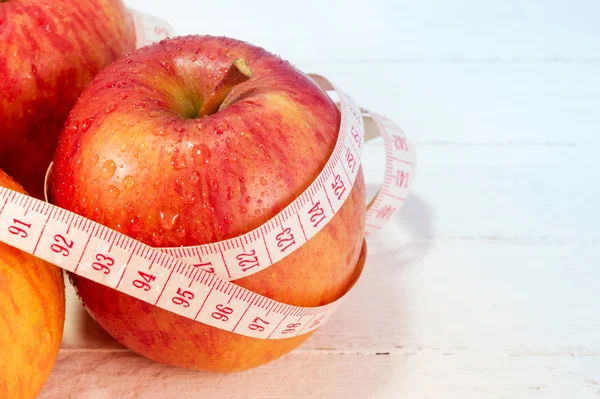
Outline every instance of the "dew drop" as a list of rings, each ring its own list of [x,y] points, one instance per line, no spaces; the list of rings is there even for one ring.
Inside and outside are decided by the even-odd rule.
[[[251,202],[251,198],[252,197],[248,196],[245,198],[245,202],[247,203],[250,203]]]
[[[174,155],[171,160],[171,164],[174,169],[177,170],[185,169],[187,167],[187,163],[185,155]]]
[[[109,194],[112,198],[116,198],[120,195],[120,191],[117,187],[113,186],[110,186],[109,190]]]
[[[77,120],[73,120],[70,125],[69,130],[71,134],[76,134],[79,130],[79,121]]]
[[[116,104],[112,104],[108,106],[105,111],[106,114],[109,114],[113,112],[117,109],[118,106]]]
[[[222,135],[225,131],[226,130],[223,126],[222,124],[217,124],[217,125],[214,132],[218,135]]]
[[[209,162],[208,161],[208,160],[211,156],[211,152],[209,148],[205,144],[201,144],[197,146],[195,146],[192,150],[192,158],[195,165],[202,165]]]
[[[123,184],[126,190],[130,190],[134,187],[135,183],[135,179],[133,176],[129,175],[125,177],[123,181]]]
[[[231,186],[229,186],[227,190],[227,199],[230,200],[232,199],[233,195],[233,191]]]
[[[266,186],[268,184],[266,180],[262,175],[259,180],[261,185]]]
[[[138,109],[144,109],[146,107],[146,103],[142,101],[138,101],[134,103],[134,107]]]
[[[138,233],[142,230],[143,224],[142,219],[138,216],[134,216],[136,217],[131,218],[129,222],[129,226],[130,230],[134,233]]]
[[[200,176],[198,172],[193,172],[190,177],[190,183],[193,185],[197,184],[199,182]]]
[[[211,190],[216,192],[218,189],[218,182],[215,180],[214,179],[210,179],[209,181],[209,185],[211,189]]]
[[[239,213],[242,214],[246,214],[248,210],[247,209],[247,208],[241,205],[239,206],[238,207]]]
[[[93,121],[93,118],[86,118],[82,123],[82,127],[81,125],[82,131],[83,133],[87,132],[89,129]]]
[[[232,223],[234,218],[232,214],[227,214],[224,218],[224,223],[227,224],[227,225]]]
[[[99,156],[97,154],[93,155],[90,159],[90,161],[92,164],[93,165],[97,164],[99,160]]]
[[[182,198],[182,202],[187,205],[190,205],[195,202],[195,194],[193,191],[189,191],[184,194]]]
[[[120,147],[120,151],[123,152],[127,151],[128,147],[128,144],[126,143],[122,144]]]
[[[179,219],[179,214],[170,215],[170,214],[164,212],[160,212],[160,222],[161,226],[164,230],[169,231],[173,229],[177,223],[178,217]]]
[[[107,160],[104,164],[101,171],[101,177],[108,180],[114,176],[116,169],[116,165],[114,161],[112,160]]]
[[[139,168],[141,169],[145,169],[147,166],[147,162],[145,161],[143,161],[139,163]]]
[[[114,88],[116,85],[117,84],[116,81],[111,81],[107,83],[106,86],[108,88]]]

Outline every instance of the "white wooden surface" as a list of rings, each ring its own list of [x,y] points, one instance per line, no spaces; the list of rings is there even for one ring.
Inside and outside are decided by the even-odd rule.
[[[169,19],[180,33],[223,34],[253,42],[281,55],[305,71],[323,73],[354,96],[362,105],[386,114],[401,124],[418,147],[420,164],[414,190],[400,216],[372,243],[364,277],[336,316],[301,348],[273,364],[238,375],[218,375],[192,372],[159,365],[128,352],[102,333],[73,298],[63,350],[41,398],[348,398],[460,399],[515,398],[600,398],[600,213],[596,207],[600,200],[600,2],[511,0],[499,2],[429,0],[425,1],[304,1],[295,4],[273,0],[213,2],[128,0],[127,5]],[[371,193],[380,179],[382,146],[370,145],[365,163]]]

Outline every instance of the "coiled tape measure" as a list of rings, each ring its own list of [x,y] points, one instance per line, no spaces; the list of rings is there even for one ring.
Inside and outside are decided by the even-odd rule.
[[[334,216],[348,197],[358,175],[365,139],[382,135],[385,145],[385,176],[383,185],[367,210],[365,232],[367,237],[380,229],[401,208],[410,188],[415,172],[415,150],[401,129],[385,117],[362,109],[344,92],[319,75],[310,75],[324,91],[337,93],[341,115],[340,132],[334,149],[326,165],[313,183],[287,207],[265,224],[246,234],[225,241],[192,247],[156,249],[76,214],[0,186],[0,241],[8,244],[71,272],[177,314],[230,332],[262,339],[282,339],[309,333],[325,323],[347,295],[328,305],[317,307],[298,307],[285,304],[257,294],[230,282],[263,270],[292,253],[317,234]],[[140,47],[173,35],[173,29],[161,20],[132,11]],[[365,138],[365,121],[374,125]]]

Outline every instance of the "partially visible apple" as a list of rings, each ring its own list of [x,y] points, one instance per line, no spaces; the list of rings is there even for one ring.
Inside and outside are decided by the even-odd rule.
[[[78,100],[61,135],[51,179],[51,200],[57,205],[76,212],[155,247],[196,245],[215,242],[243,234],[265,223],[303,192],[320,173],[335,145],[340,125],[340,113],[334,103],[311,79],[280,58],[247,43],[221,37],[193,36],[162,41],[121,59],[99,74]],[[234,334],[187,319],[77,276],[71,276],[78,293],[94,319],[120,342],[147,357],[172,365],[214,371],[239,371],[260,365],[277,358],[301,344],[309,335],[275,341],[266,341]],[[285,303],[301,306],[316,306],[330,303],[345,293],[353,280],[363,244],[366,205],[364,179],[361,171],[347,201],[329,224],[304,246],[268,269],[235,282],[245,288]]]
[[[43,178],[55,151],[59,134],[76,99],[97,73],[126,52],[135,49],[135,33],[132,20],[120,0],[0,0],[0,167],[25,187],[31,195],[41,198],[43,193]]]
[[[0,399],[32,399],[36,397],[45,383],[55,363],[61,343],[65,318],[65,293],[63,275],[61,269],[3,243],[0,243]],[[24,193],[20,186],[0,170],[0,186]]]

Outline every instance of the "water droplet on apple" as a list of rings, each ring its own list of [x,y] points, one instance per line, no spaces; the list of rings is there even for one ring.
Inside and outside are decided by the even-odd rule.
[[[200,176],[198,172],[193,172],[190,177],[190,183],[193,185],[197,184],[199,182]]]
[[[187,167],[187,163],[185,155],[174,155],[171,160],[171,164],[174,169],[177,170],[185,169]]]
[[[254,211],[255,215],[258,215],[256,216],[260,215],[261,211],[260,209],[257,209]]]
[[[153,118],[157,116],[157,113],[153,111],[149,112],[148,116],[152,118]]]
[[[122,144],[120,147],[120,151],[123,152],[127,151],[128,147],[128,144],[126,143]]]
[[[182,202],[187,205],[190,205],[194,203],[195,201],[195,193],[192,191],[188,191],[190,192],[186,192],[182,197]]]
[[[97,154],[93,155],[90,159],[90,161],[92,164],[93,165],[97,164],[99,160],[99,156]]]
[[[234,219],[233,215],[231,214],[227,214],[224,218],[224,223],[227,225],[232,223]]]
[[[218,182],[216,180],[212,179],[209,180],[209,185],[212,191],[216,192],[217,190],[218,192]]]
[[[111,81],[106,84],[107,89],[108,88],[114,88],[117,84],[117,82],[115,81]]]
[[[145,169],[147,166],[147,162],[145,161],[141,161],[139,164],[139,168],[141,169]]]
[[[280,173],[278,174],[277,174],[275,178],[276,178],[277,181],[280,181],[282,178],[282,174]]]
[[[123,181],[123,184],[126,190],[130,190],[134,187],[135,183],[135,179],[133,176],[129,175],[125,177]]]
[[[100,179],[94,179],[93,182],[94,185],[98,185],[100,181],[98,180]]]
[[[205,144],[201,144],[196,146],[192,149],[192,158],[195,165],[202,165],[206,163],[208,163],[208,159],[210,158],[211,154],[211,152],[209,148]]]
[[[87,132],[89,129],[93,121],[93,118],[86,118],[82,123],[82,127],[81,125],[82,131],[83,133]]]
[[[132,74],[137,75],[140,73],[140,70],[136,68],[132,69],[131,72]]]
[[[79,130],[79,121],[77,120],[73,120],[70,124],[69,129],[68,129],[70,134],[76,134]]]
[[[155,247],[161,247],[164,240],[164,235],[160,233],[154,232],[152,234],[152,241]]]
[[[200,50],[200,48],[194,48],[193,51],[194,54],[199,54]]]
[[[129,64],[133,62],[133,59],[126,59],[125,62],[127,64]]]
[[[179,218],[179,214],[170,214],[167,212],[160,212],[160,223],[163,230],[169,231],[171,230],[176,226],[178,218]]]
[[[266,179],[262,176],[261,176],[259,180],[261,185],[266,186],[268,184]]]
[[[101,177],[108,180],[114,176],[116,169],[116,165],[114,161],[112,160],[107,160],[104,164],[101,171]]]
[[[109,114],[113,112],[117,109],[118,106],[116,104],[112,104],[108,106],[105,111],[106,114]]]
[[[135,233],[139,233],[142,229],[143,225],[143,223],[140,217],[139,216],[135,216],[129,220],[129,227],[131,231]]]
[[[245,202],[247,203],[250,203],[251,202],[251,198],[252,197],[248,196],[245,198]]]
[[[241,205],[239,205],[238,208],[240,214],[246,214],[248,210],[247,209],[247,208]]]
[[[120,191],[117,187],[113,186],[110,186],[109,189],[109,194],[112,198],[116,198],[120,195]]]
[[[146,103],[142,101],[138,101],[134,103],[134,107],[138,109],[144,109],[146,105]]]
[[[230,200],[232,199],[233,195],[233,191],[231,186],[228,186],[227,193],[227,199]]]

